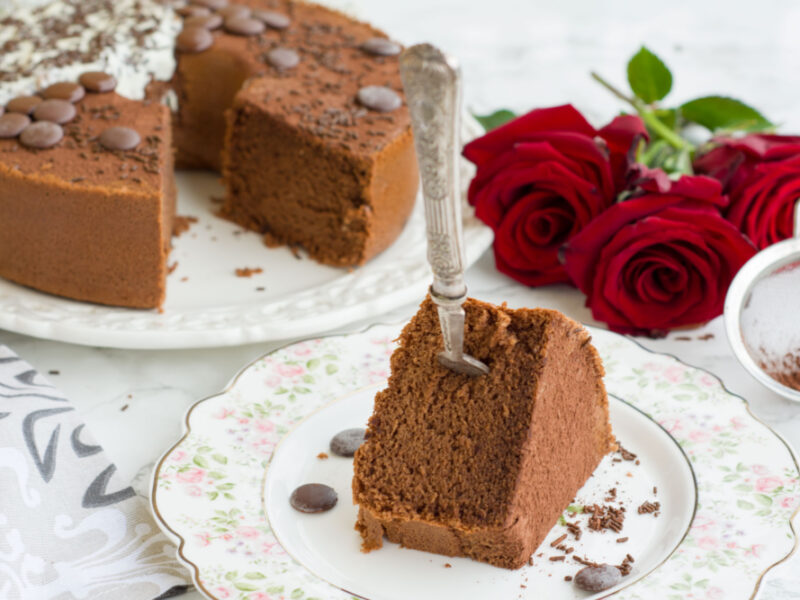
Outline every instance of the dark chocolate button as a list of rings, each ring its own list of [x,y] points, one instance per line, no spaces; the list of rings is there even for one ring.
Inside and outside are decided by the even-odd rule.
[[[31,114],[36,106],[42,102],[42,98],[38,96],[19,96],[9,101],[6,106],[7,112],[19,113],[27,115]]]
[[[43,149],[51,147],[58,143],[63,137],[63,130],[61,126],[55,123],[47,121],[38,121],[25,128],[20,135],[20,143],[26,147],[38,149]]]
[[[113,91],[117,85],[117,79],[112,75],[101,71],[85,72],[79,77],[79,81],[87,91],[98,93],[105,93]]]
[[[296,67],[300,61],[300,57],[294,50],[286,48],[282,48],[278,47],[269,51],[266,56],[268,62],[274,67],[280,70],[290,69]]]
[[[598,592],[606,590],[615,586],[621,581],[622,577],[620,570],[616,567],[608,564],[603,564],[596,567],[586,567],[582,569],[575,575],[574,580],[575,585],[581,589],[590,592]]]
[[[80,101],[85,95],[85,91],[82,85],[71,82],[61,82],[50,85],[41,92],[41,96],[45,99],[55,99],[64,100],[73,103]]]
[[[29,117],[20,113],[14,112],[10,112],[0,116],[0,139],[13,138],[19,135],[24,129],[30,125],[31,121]]]
[[[362,428],[350,428],[342,431],[336,434],[330,441],[330,450],[335,454],[345,457],[352,457],[357,449],[361,446],[365,439],[366,430]]]
[[[140,143],[141,139],[137,131],[127,127],[115,126],[103,131],[99,137],[99,141],[106,149],[114,151],[123,150],[129,150],[134,148]]]
[[[334,489],[327,485],[314,483],[298,486],[291,495],[290,500],[292,507],[301,512],[308,513],[316,513],[328,511],[334,507],[339,499]]]
[[[74,106],[71,102],[60,99],[48,99],[43,101],[34,108],[33,115],[34,119],[38,121],[49,121],[58,124],[63,124],[72,120],[76,114],[76,110]]]
[[[291,21],[289,17],[280,13],[270,11],[258,10],[253,12],[253,17],[265,23],[269,27],[275,29],[284,29],[290,26]]]
[[[266,27],[262,21],[248,17],[232,17],[225,19],[224,25],[225,30],[230,33],[235,35],[248,36],[256,35],[262,33]]]
[[[198,53],[207,49],[213,45],[214,37],[205,27],[195,27],[187,27],[176,37],[176,46],[179,51],[189,53]]]
[[[360,89],[357,94],[358,101],[364,106],[372,110],[380,112],[390,112],[397,109],[402,105],[402,101],[400,97],[396,92],[389,88],[384,86],[376,86],[366,86]]]
[[[375,37],[367,40],[360,45],[361,49],[370,54],[381,56],[394,56],[399,54],[402,50],[401,45],[393,41],[386,38]]]
[[[186,18],[190,17],[199,16],[207,16],[211,14],[211,10],[207,7],[195,5],[189,5],[182,7],[178,8],[176,12],[180,15]]]
[[[205,7],[211,10],[218,10],[223,8],[228,5],[228,0],[192,0],[192,4],[200,6]]]
[[[198,16],[190,17],[184,20],[184,28],[198,27],[210,30],[218,29],[223,24],[223,18],[217,14],[210,14],[206,16]]]
[[[251,15],[251,9],[245,6],[236,4],[231,4],[219,10],[217,13],[226,19],[231,18],[249,18]]]

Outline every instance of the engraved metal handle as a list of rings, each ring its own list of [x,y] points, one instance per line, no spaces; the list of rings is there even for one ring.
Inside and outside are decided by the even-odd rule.
[[[413,127],[417,157],[420,168],[427,227],[428,257],[433,273],[431,296],[437,305],[444,343],[444,351],[439,357],[440,362],[451,369],[472,375],[488,373],[488,367],[471,356],[463,354],[463,340],[465,315],[462,307],[467,291],[464,279],[463,237],[460,195],[459,158],[459,145],[461,93],[461,74],[457,63],[430,44],[421,44],[406,49],[400,57],[400,70]]]

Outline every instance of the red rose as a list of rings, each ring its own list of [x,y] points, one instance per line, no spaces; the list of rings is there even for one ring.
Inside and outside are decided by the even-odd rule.
[[[624,333],[657,335],[675,327],[699,324],[721,314],[727,289],[736,272],[756,252],[748,240],[729,222],[722,217],[719,209],[727,204],[720,182],[705,176],[684,176],[673,182],[662,172],[642,169],[643,175],[629,199],[616,204],[595,219],[566,245],[565,252],[565,269],[574,282],[587,296],[587,303],[595,319],[606,322],[612,330]]]
[[[719,179],[730,199],[730,205],[724,215],[761,249],[793,235],[793,208],[800,195],[800,137],[772,135],[752,135],[738,139],[715,139],[711,150],[696,158],[694,165],[696,172],[706,174]]]
[[[495,231],[495,256],[498,269],[521,282],[531,286],[570,281],[557,257],[560,247],[615,200],[615,176],[621,180],[627,165],[627,154],[636,137],[644,134],[644,127],[639,117],[620,117],[598,132],[570,105],[535,110],[465,145],[464,156],[477,165],[477,173],[469,188],[469,202],[476,207],[476,215]]]

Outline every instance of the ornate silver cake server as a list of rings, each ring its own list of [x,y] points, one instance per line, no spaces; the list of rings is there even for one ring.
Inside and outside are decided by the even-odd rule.
[[[439,363],[457,372],[475,376],[488,373],[489,369],[484,363],[463,352],[465,313],[462,306],[467,292],[464,277],[463,237],[461,211],[459,167],[459,142],[461,99],[461,75],[457,63],[432,45],[420,44],[406,49],[400,57],[400,70],[411,117],[417,155],[421,175],[427,227],[428,257],[433,273],[433,283],[430,289],[431,297],[437,305],[444,343],[444,350],[439,356]]]

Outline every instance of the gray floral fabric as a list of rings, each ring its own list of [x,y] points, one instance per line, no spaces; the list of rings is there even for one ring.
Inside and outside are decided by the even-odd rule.
[[[189,582],[188,574],[175,560],[175,549],[157,527],[145,501],[115,475],[116,468],[93,439],[69,401],[41,375],[6,347],[0,345],[0,598],[8,600],[70,599],[147,600],[174,595],[186,589]]]

